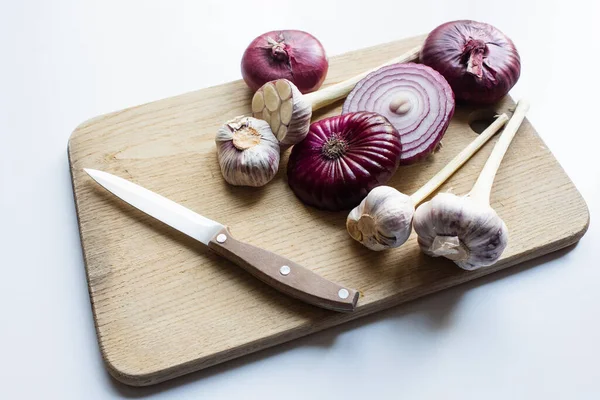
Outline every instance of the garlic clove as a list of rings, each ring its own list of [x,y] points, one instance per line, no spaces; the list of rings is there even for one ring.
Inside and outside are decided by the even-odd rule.
[[[253,96],[252,101],[251,107],[253,112],[261,112],[265,106],[264,97],[263,93],[258,93],[257,95]]]
[[[264,87],[264,102],[267,109],[271,112],[276,111],[280,105],[281,101],[278,93],[275,88],[275,86],[271,83],[267,83]]]
[[[252,100],[252,112],[254,117],[267,121],[271,128],[272,132],[275,132],[282,146],[289,146],[298,143],[304,139],[309,131],[310,121],[312,114],[311,104],[305,100],[302,94],[293,83],[285,79],[279,79],[274,81],[268,82],[258,89]],[[279,134],[280,131],[283,135]]]
[[[280,128],[284,126],[284,125],[281,124],[281,120],[280,117],[279,112],[273,112],[272,114],[271,112],[270,125],[273,127],[277,127],[277,130],[272,129],[273,132],[279,132]]]
[[[271,114],[267,108],[264,108],[262,111],[260,120],[261,119],[265,121],[270,125],[271,123]],[[257,118],[259,117],[254,117]]]
[[[293,98],[292,100],[291,98],[284,101],[281,106],[280,110],[281,124],[287,126],[290,122],[292,118],[293,108]]]
[[[285,137],[285,136],[287,133],[287,127],[285,125],[281,125],[283,126],[280,126],[278,133],[277,131],[277,135],[278,141],[281,138]]]
[[[288,84],[286,80],[276,80],[275,83],[276,89],[279,95],[282,100],[286,100],[292,97],[292,86]]]
[[[435,257],[442,256],[452,260],[461,268],[467,270],[473,270],[494,264],[500,257],[508,243],[508,230],[504,222],[491,207],[475,201],[467,196],[460,197],[449,193],[442,193],[437,195],[431,200],[418,207],[415,213],[413,223],[420,247],[425,254]]]
[[[250,117],[241,116],[233,119],[224,124],[218,131],[216,138],[217,154],[219,163],[223,177],[228,183],[238,186],[250,186],[257,187],[262,186],[269,182],[277,174],[280,158],[280,148],[277,140],[266,121]]]
[[[350,236],[371,250],[380,251],[385,249],[398,247],[404,243],[410,235],[414,210],[414,206],[410,197],[389,186],[380,186],[371,190],[358,206],[349,213],[346,225]]]

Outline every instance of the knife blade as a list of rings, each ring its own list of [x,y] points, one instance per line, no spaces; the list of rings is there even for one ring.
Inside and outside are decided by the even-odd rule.
[[[310,304],[336,311],[354,311],[359,295],[358,291],[337,284],[288,259],[258,247],[240,241],[232,237],[228,227],[203,216],[177,203],[127,180],[103,171],[86,168],[83,170],[95,181],[107,190],[127,203],[160,221],[208,246],[211,250],[238,265],[259,279],[283,293]]]

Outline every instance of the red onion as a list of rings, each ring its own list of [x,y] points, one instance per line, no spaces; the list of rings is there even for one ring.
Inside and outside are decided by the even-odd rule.
[[[328,60],[324,49],[320,42],[309,33],[297,30],[281,30],[268,32],[254,39],[245,51],[241,63],[242,77],[247,84],[254,92],[267,82],[278,79],[286,79],[294,83],[301,93],[308,93],[316,90],[322,85],[328,70]]]
[[[445,23],[433,30],[426,39],[421,54],[421,62],[440,72],[447,80],[454,91],[457,99],[467,102],[485,104],[494,103],[507,94],[517,81],[520,75],[520,57],[512,41],[498,29],[488,24],[469,20],[462,20]]]
[[[368,111],[380,113],[392,123],[400,135],[402,144],[402,150],[400,164],[408,164],[418,161],[433,151],[442,138],[454,113],[454,96],[450,87],[444,78],[436,71],[426,66],[413,63],[389,65],[371,73],[358,83],[346,100],[343,107],[343,113],[362,111]]]
[[[357,205],[368,193],[372,188],[386,183],[397,169],[401,150],[400,136],[386,118],[378,114],[369,112],[358,112],[324,119],[311,124],[309,132],[305,139],[293,147],[288,163],[288,182],[292,190],[304,203],[323,209],[334,211],[349,209]]]

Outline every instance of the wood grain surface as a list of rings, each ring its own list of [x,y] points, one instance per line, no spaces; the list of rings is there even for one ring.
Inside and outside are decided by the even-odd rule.
[[[419,251],[414,233],[404,247],[384,252],[373,252],[353,241],[345,231],[345,214],[320,211],[303,205],[287,186],[285,173],[289,150],[283,155],[277,177],[264,188],[231,187],[223,181],[216,158],[214,138],[219,125],[232,117],[250,112],[251,91],[240,80],[97,117],[80,125],[71,136],[68,151],[92,307],[101,351],[109,371],[118,381],[137,386],[153,384],[272,346],[459,284],[575,243],[586,231],[590,218],[584,200],[528,121],[523,124],[503,162],[493,188],[491,202],[510,230],[509,246],[496,266],[471,272],[461,270],[448,260],[428,258]],[[202,245],[126,204],[99,187],[81,169],[95,168],[126,178],[230,227],[235,237],[288,258],[337,283],[361,290],[355,313],[339,313],[318,308],[283,295]],[[410,195],[475,137],[468,123],[482,111],[459,106],[444,139],[442,151],[415,166],[401,167],[389,184]],[[379,64],[420,43],[422,36],[332,57],[326,86]],[[470,189],[494,144],[494,138],[440,190],[463,194]],[[312,116],[317,119],[341,112],[340,102]],[[506,113],[514,103],[508,98],[493,108]]]

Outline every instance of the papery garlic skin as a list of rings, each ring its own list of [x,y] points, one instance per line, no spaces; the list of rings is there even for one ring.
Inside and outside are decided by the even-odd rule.
[[[371,250],[378,251],[398,247],[406,242],[411,233],[414,210],[414,205],[410,197],[389,186],[380,186],[371,190],[361,203],[350,212],[347,218],[346,226],[350,236]]]
[[[305,138],[309,130],[312,113],[312,105],[304,99],[302,94],[293,83],[286,79],[279,79],[267,83],[257,90],[252,99],[252,113],[254,118],[261,119],[268,122],[274,135],[276,136],[282,146],[290,146],[300,142]]]
[[[504,222],[491,207],[482,204],[467,196],[460,197],[449,193],[442,193],[437,195],[431,200],[418,207],[414,215],[413,224],[418,237],[418,242],[422,250],[426,254],[434,257],[441,256],[451,259],[461,268],[467,270],[473,270],[494,264],[500,257],[508,243],[508,230]]]
[[[280,147],[267,122],[250,117],[240,116],[229,121],[220,127],[216,136],[217,155],[222,174],[225,180],[230,184],[238,186],[247,186],[260,187],[269,182],[277,174],[280,158]]]

